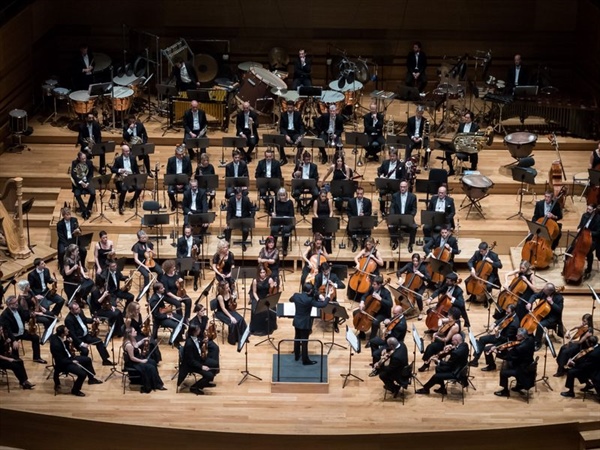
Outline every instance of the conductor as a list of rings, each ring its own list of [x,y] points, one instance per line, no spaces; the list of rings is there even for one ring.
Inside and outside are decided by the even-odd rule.
[[[329,302],[329,298],[325,298],[323,302],[313,296],[313,285],[307,282],[303,286],[303,292],[294,294],[289,300],[295,303],[295,315],[293,321],[293,325],[295,329],[294,355],[297,362],[300,358],[300,353],[302,350],[302,365],[312,365],[317,363],[317,361],[310,360],[308,354],[308,339],[312,331],[313,320],[311,314],[312,307],[321,308],[326,306]]]

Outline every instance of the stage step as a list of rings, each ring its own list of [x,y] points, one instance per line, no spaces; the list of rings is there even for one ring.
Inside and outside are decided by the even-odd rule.
[[[584,430],[580,432],[581,441],[580,446],[580,450],[592,450],[596,448],[600,447],[600,429],[594,429],[590,430]],[[592,398],[590,401],[594,401]]]

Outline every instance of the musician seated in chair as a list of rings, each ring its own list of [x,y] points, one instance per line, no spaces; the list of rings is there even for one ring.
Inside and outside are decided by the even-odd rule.
[[[380,301],[380,308],[372,320],[370,338],[377,336],[380,325],[385,319],[392,317],[393,300],[389,291],[383,287],[383,279],[379,276],[372,279],[371,287],[362,297],[359,306],[360,311],[364,310],[366,306],[366,300],[375,299]],[[365,339],[366,337],[365,333],[361,331],[359,334],[359,339]]]
[[[444,349],[446,345],[450,344],[453,336],[458,333],[462,335],[463,332],[460,320],[461,313],[459,309],[455,307],[449,309],[447,317],[441,317],[438,321],[439,329],[432,334],[432,341],[425,349],[423,356],[424,363],[418,370],[419,372],[423,372],[429,369],[432,359]]]
[[[164,294],[166,302],[174,306],[176,312],[180,315],[182,315],[182,305],[185,305],[185,313],[183,313],[186,323],[189,319],[191,315],[191,310],[192,306],[191,299],[185,292],[184,287],[184,281],[181,274],[178,273],[176,263],[174,260],[167,260],[163,262],[162,267],[163,273],[159,280],[165,289]]]
[[[178,145],[175,150],[175,155],[169,158],[167,162],[166,173],[167,175],[182,174],[188,175],[190,178],[192,174],[192,166],[190,157],[184,155],[185,149],[185,145]],[[167,192],[171,203],[171,211],[175,211],[177,204],[175,197],[175,193],[183,193],[187,186],[185,185],[169,185]]]
[[[198,291],[198,280],[200,272],[200,268],[198,260],[200,257],[200,253],[201,243],[200,239],[192,235],[192,228],[189,226],[185,226],[183,235],[177,240],[177,259],[184,258],[192,258],[196,259],[189,274],[193,276],[193,287],[194,291]],[[182,273],[182,277],[186,275],[186,273]]]
[[[407,73],[405,81],[407,86],[413,86],[418,88],[419,92],[423,92],[427,84],[426,72],[427,64],[427,58],[425,52],[422,51],[422,44],[418,41],[414,41],[412,51],[408,53],[406,61]]]
[[[293,173],[293,178],[298,179],[312,179],[316,180],[318,185],[319,176],[317,165],[311,162],[311,154],[306,150],[302,155],[302,162],[298,161]],[[303,192],[299,189],[294,189],[292,196],[296,201],[297,206],[306,208],[304,213],[308,215],[308,211],[314,200],[316,200],[319,194],[318,186],[316,185],[310,192],[312,198],[308,205],[300,205],[300,197]]]
[[[301,143],[302,138],[305,133],[304,122],[303,124],[301,113],[295,110],[295,104],[293,100],[288,100],[286,103],[286,111],[281,115],[280,122],[280,134],[285,136],[286,145],[293,145],[297,146],[296,160],[300,160],[300,156],[304,148]],[[287,164],[287,158],[283,147],[279,148],[281,165]]]
[[[12,357],[12,349],[10,344],[7,340],[6,334],[4,331],[2,323],[0,321],[0,369],[7,371],[12,371],[18,380],[21,387],[25,390],[33,389],[35,385],[29,381],[26,369],[24,365],[24,360]]]
[[[413,116],[408,119],[406,133],[411,142],[406,146],[405,161],[409,161],[413,150],[426,148],[427,145],[425,141],[424,131],[425,127],[425,122],[428,122],[423,118],[424,106],[418,106],[415,112],[415,116]],[[429,154],[425,151],[424,165],[427,166]]]
[[[457,134],[462,133],[474,133],[479,130],[479,126],[473,122],[474,116],[472,112],[468,111],[464,114],[464,121],[460,124],[458,129]],[[449,176],[455,175],[452,159],[454,153],[450,151],[445,151],[445,159],[448,165],[449,169]],[[468,155],[468,158],[471,164],[470,170],[477,171],[478,157],[478,153],[476,152]]]
[[[190,388],[190,392],[200,396],[205,394],[203,389],[217,387],[213,381],[215,376],[218,372],[218,362],[210,357],[208,353],[204,354],[202,348],[205,344],[201,334],[201,330],[199,326],[191,325],[188,330],[188,336],[184,345],[178,377],[177,386],[181,385],[189,373],[197,374],[201,376],[200,380],[196,381]]]
[[[228,163],[225,167],[225,177],[228,178],[249,177],[248,166],[246,162],[241,160],[241,152],[236,149],[232,151],[232,161]],[[229,199],[233,196],[236,189],[240,189],[243,192],[244,196],[248,196],[248,191],[247,187],[227,187],[225,193],[225,198]]]
[[[258,162],[255,172],[255,179],[263,178],[282,179],[281,167],[279,161],[274,159],[273,151],[269,148],[264,153],[265,158]],[[268,212],[272,213],[272,205],[273,201],[268,195],[272,193],[266,188],[261,187],[259,191],[260,198],[264,200]]]
[[[114,334],[117,337],[122,337],[124,321],[122,312],[117,308],[116,297],[112,296],[110,292],[106,289],[107,285],[107,281],[102,275],[96,276],[95,285],[90,294],[89,303],[90,309],[90,313],[93,317],[104,318],[108,321],[109,327],[115,325]]]
[[[334,272],[333,274],[329,263],[326,262],[321,264],[319,272],[315,277],[314,282],[314,288],[315,294],[320,301],[324,301],[326,297],[330,298],[333,304],[339,305],[338,300],[333,299],[332,290],[334,292],[339,289],[344,289],[345,285]],[[333,321],[334,331],[339,333],[339,318],[336,316]]]
[[[377,172],[377,177],[391,179],[400,180],[405,179],[406,173],[406,169],[404,163],[398,160],[398,154],[396,148],[390,148],[389,153],[389,159],[383,161]],[[379,191],[380,199],[380,211],[382,215],[386,215],[385,202],[385,196],[389,194],[393,194],[394,192],[382,189]]]
[[[28,279],[33,295],[38,297],[38,301],[43,308],[50,309],[50,304],[54,304],[52,311],[53,315],[58,316],[66,301],[59,295],[55,291],[53,294],[48,285],[53,284],[56,289],[57,280],[50,276],[50,272],[42,258],[35,258],[33,262],[34,264],[34,269],[28,275]]]
[[[516,385],[512,390],[518,392],[525,388],[531,387],[535,382],[535,372],[529,372],[534,359],[534,341],[525,328],[519,328],[517,332],[516,339],[517,344],[499,353],[498,357],[504,359],[506,363],[500,372],[500,379],[499,384],[504,389],[494,392],[495,396],[509,397],[508,381],[510,377],[516,377]],[[491,350],[496,350],[493,346]]]
[[[561,396],[571,398],[575,397],[574,390],[575,379],[577,378],[580,382],[585,384],[583,391],[587,392],[594,389],[594,385],[588,381],[592,380],[598,393],[598,367],[600,367],[600,349],[597,336],[589,336],[582,346],[582,350],[567,362],[567,376],[565,386],[568,390],[561,393]]]
[[[146,144],[148,140],[147,132],[142,122],[136,119],[135,115],[130,115],[127,122],[124,126],[123,131],[123,139],[131,146],[141,144]],[[150,156],[146,154],[138,156],[138,161],[142,161],[146,172],[150,178],[155,177],[150,168]]]
[[[368,345],[371,349],[372,361],[373,365],[380,361],[383,351],[386,347],[386,340],[391,337],[396,339],[400,342],[403,342],[407,331],[407,324],[403,309],[401,305],[395,305],[392,310],[392,316],[386,319],[382,322],[383,326],[382,337],[376,336],[370,338]]]
[[[438,194],[431,197],[427,209],[428,211],[443,212],[445,215],[445,219],[444,223],[449,224],[451,229],[455,229],[454,217],[456,213],[455,204],[453,199],[447,195],[447,186],[440,186],[438,189]],[[423,224],[423,233],[426,238],[430,238],[432,234],[432,231],[439,232],[439,228],[432,230],[430,224]]]
[[[254,211],[252,204],[247,196],[243,196],[243,192],[241,188],[237,188],[234,195],[229,200],[227,206],[227,216],[226,218],[227,226],[224,230],[225,239],[229,242],[231,241],[231,236],[232,230],[229,226],[229,224],[232,219],[249,218],[253,217]],[[242,229],[242,250],[246,252],[247,248],[246,242],[248,238],[250,229],[245,226]]]
[[[559,337],[564,337],[564,332],[562,320],[562,315],[564,304],[564,298],[557,290],[554,284],[550,283],[546,283],[541,291],[531,296],[529,300],[529,304],[525,306],[528,311],[533,312],[537,303],[542,305],[544,301],[550,306],[550,310],[547,315],[543,316],[537,325],[535,333],[535,351],[539,350],[542,344],[542,340],[545,329],[555,329]]]
[[[326,262],[329,256],[324,246],[323,236],[319,233],[314,233],[313,240],[307,247],[303,255],[304,265],[301,276],[301,286],[304,286],[310,273],[311,275],[310,281],[311,283],[315,275],[318,271],[318,269],[324,258]]]
[[[445,275],[445,282],[436,290],[432,293],[428,302],[428,306],[436,302],[437,297],[441,295],[449,297],[452,305],[458,309],[461,313],[461,315],[464,320],[464,326],[470,329],[470,322],[466,311],[462,288],[458,284],[458,277],[456,273],[452,272]]]
[[[364,246],[358,254],[354,257],[355,267],[358,270],[363,270],[363,267],[361,267],[361,258],[364,262],[368,259],[375,262],[375,266],[374,271],[370,272],[370,276],[379,276],[380,274],[379,268],[384,266],[384,261],[382,255],[376,247],[376,243],[372,237],[365,238]]]
[[[57,248],[58,254],[58,259],[59,271],[62,267],[66,250],[69,245],[74,244],[78,241],[78,236],[82,234],[77,219],[71,215],[71,209],[66,207],[61,209],[62,218],[56,225],[57,230],[58,244]],[[82,260],[86,261],[87,251],[85,247],[80,245],[78,246],[80,255]]]
[[[440,229],[440,234],[433,239],[431,239],[424,245],[423,250],[426,256],[434,251],[439,251],[442,247],[450,252],[449,260],[450,268],[453,268],[454,256],[460,253],[458,246],[458,241],[452,234],[450,226],[446,225]]]
[[[405,179],[400,182],[400,192],[395,193],[392,197],[390,214],[407,215],[416,216],[417,212],[417,199],[414,193],[408,192],[408,183]],[[393,225],[389,225],[388,228],[392,244],[391,246],[392,250],[396,250],[398,246],[400,227]],[[409,235],[408,248],[408,252],[412,254],[418,225],[415,223],[406,229]]]
[[[68,330],[76,349],[84,356],[88,356],[89,352],[89,346],[94,345],[102,359],[102,366],[113,366],[114,364],[110,361],[108,352],[103,342],[99,337],[93,337],[88,329],[88,325],[98,321],[100,319],[86,317],[78,302],[74,301],[69,306],[69,312],[65,318],[64,324]]]
[[[504,315],[496,321],[493,328],[486,335],[479,338],[477,342],[478,352],[474,353],[472,360],[468,363],[470,367],[478,367],[478,361],[482,354],[485,353],[486,366],[482,368],[482,371],[492,371],[496,369],[496,364],[494,358],[494,353],[491,349],[505,343],[515,341],[520,322],[516,312],[516,308],[515,304],[509,304]]]
[[[117,262],[111,261],[108,266],[107,271],[103,275],[107,283],[107,289],[113,298],[118,299],[122,299],[126,301],[125,307],[134,300],[134,295],[129,292],[133,279],[124,275],[117,267]],[[125,286],[121,288],[120,281],[126,281]],[[131,277],[133,277],[132,273]]]
[[[202,176],[209,175],[215,175],[215,171],[214,167],[210,162],[210,158],[208,153],[205,153],[200,156],[200,162],[197,166],[194,177],[200,184]],[[208,203],[208,209],[212,209],[214,200],[216,195],[215,190],[211,189],[206,192]]]
[[[20,309],[28,312],[29,316],[28,329],[36,333],[41,329],[37,325],[43,325],[45,332],[57,317],[43,306],[42,305],[44,295],[35,295],[32,291],[29,282],[26,280],[22,280],[17,283],[17,288],[20,293],[18,296],[19,306]]]
[[[125,177],[132,174],[139,174],[140,172],[135,158],[131,157],[131,151],[128,145],[125,144],[121,146],[122,154],[115,159],[115,162],[111,170],[115,174],[117,175],[115,183],[119,192],[119,199],[118,204],[119,214],[124,215],[124,205],[127,192],[135,192],[133,198],[128,203],[129,208],[135,208],[135,203],[141,194],[142,189],[135,186],[128,188],[124,182]]]
[[[596,253],[596,258],[600,260],[600,208],[593,204],[588,204],[585,212],[581,218],[577,230],[578,234],[583,229],[587,229],[591,234],[591,245],[586,256],[587,265],[583,277],[585,279],[590,279],[592,267],[593,264],[594,252]],[[573,249],[572,246],[565,252],[568,254],[572,254]]]
[[[404,343],[393,337],[389,337],[386,342],[386,359],[389,358],[389,362],[378,369],[379,378],[384,383],[384,387],[387,391],[391,392],[396,396],[401,388],[406,388],[410,380],[410,374],[405,373],[405,369],[408,364],[408,350]]]
[[[208,124],[205,112],[199,108],[199,103],[194,99],[190,104],[190,109],[185,112],[183,119],[185,133],[184,136],[184,141],[189,138],[193,139],[197,138],[206,137]],[[191,160],[195,158],[195,153],[194,149],[190,147],[188,151]],[[206,153],[206,148],[200,148],[200,154]]]
[[[344,131],[342,115],[338,113],[336,105],[329,105],[329,113],[322,114],[316,121],[315,124],[319,138],[323,140],[327,146],[343,146],[341,139],[341,137]],[[321,158],[321,163],[326,165],[328,158],[325,147],[319,147]]]
[[[215,370],[215,374],[219,373],[220,349],[215,339],[210,336],[209,331],[214,331],[216,334],[216,324],[211,320],[209,324],[208,312],[207,308],[201,303],[197,303],[194,308],[195,315],[191,319],[189,323],[190,328],[195,326],[199,328],[200,332],[197,339],[201,342],[207,341],[207,354],[208,358],[212,359],[215,364],[210,366]],[[210,329],[212,326],[214,329]]]
[[[258,116],[255,112],[250,110],[250,103],[245,101],[242,105],[242,110],[236,115],[236,135],[245,139],[248,149],[246,153],[242,147],[237,149],[243,154],[245,161],[249,164],[252,160],[252,153],[259,141],[258,126]]]
[[[551,249],[554,251],[558,245],[562,236],[562,224],[557,222],[563,218],[563,212],[559,201],[554,199],[554,191],[546,191],[544,194],[544,199],[536,202],[532,219],[533,223],[541,219],[543,220],[546,218],[555,221],[559,229],[558,234],[551,244]],[[527,241],[531,240],[534,236],[528,235]]]
[[[91,184],[94,173],[94,168],[92,164],[87,158],[86,154],[82,152],[78,152],[77,159],[72,161],[70,174],[72,185],[72,189],[80,210],[82,217],[86,220],[91,216],[91,212],[96,198],[95,189]],[[89,195],[87,206],[84,203],[82,197],[85,193]]]
[[[85,122],[80,125],[77,143],[80,145],[80,151],[86,154],[86,155],[91,162],[92,159],[92,149],[94,145],[99,143],[102,141],[101,128],[97,121],[93,112],[89,112],[86,116]],[[99,155],[99,172],[102,174],[106,173],[105,172],[106,161],[104,152]]]
[[[417,289],[413,295],[416,302],[419,313],[418,320],[422,320],[423,316],[423,295],[428,284],[432,280],[426,264],[421,260],[421,256],[417,253],[411,255],[411,262],[407,263],[397,271],[397,275],[399,282],[401,274],[405,274],[404,280],[401,284],[408,286],[407,282],[411,280],[413,276],[421,278],[421,286]]]
[[[353,176],[353,172],[349,165],[345,163],[345,158],[343,153],[337,152],[334,156],[334,163],[330,165],[329,169],[323,178],[321,183],[325,188],[329,175],[333,174],[332,180],[336,181],[341,180],[352,180]],[[351,197],[335,197],[335,208],[341,215],[344,201],[348,201]]]
[[[288,197],[286,190],[282,186],[277,193],[277,198],[274,204],[274,208],[271,217],[287,217],[294,218],[294,206],[292,201]],[[282,239],[282,249],[284,258],[288,254],[289,242],[292,230],[296,227],[292,224],[290,225],[271,225],[271,235],[274,241],[274,245],[276,246],[278,237],[281,233]]]
[[[351,217],[372,216],[372,204],[370,199],[364,197],[364,188],[360,186],[356,188],[356,196],[348,200],[346,211],[349,219]],[[357,235],[352,235],[350,230],[347,226],[347,234],[353,242],[352,252],[356,252],[358,248],[358,239]],[[365,229],[363,230],[357,230],[360,234],[360,236],[366,239],[370,237],[372,229]]]
[[[366,152],[365,158],[368,160],[378,161],[379,156],[378,155],[380,151],[382,151],[385,145],[385,139],[383,135],[384,117],[382,113],[377,112],[377,105],[373,102],[370,106],[370,112],[363,116],[364,130],[365,133],[368,137],[368,144],[365,148]]]
[[[182,203],[184,222],[184,226],[189,225],[189,216],[195,214],[199,214],[208,212],[208,203],[206,190],[198,188],[198,182],[195,178],[190,180],[189,188],[184,193]],[[210,224],[204,223],[202,233],[206,230],[209,225]]]
[[[481,242],[478,247],[478,249],[469,260],[467,264],[470,270],[470,276],[477,280],[478,275],[477,270],[478,265],[483,262],[491,265],[491,272],[489,275],[485,284],[486,290],[491,293],[493,288],[500,289],[499,282],[498,269],[502,269],[502,263],[498,257],[497,253],[493,252],[487,242]],[[468,301],[476,301],[476,295],[470,295]]]
[[[172,305],[167,304],[164,285],[158,281],[152,287],[153,293],[150,297],[149,304],[153,319],[153,327],[152,338],[156,340],[159,328],[160,327],[164,327],[170,329],[173,333],[182,321],[183,318],[181,314],[177,313]],[[174,338],[173,342],[177,348],[183,339],[184,327],[182,326],[180,331]]]
[[[0,322],[7,338],[10,340],[12,352],[11,357],[15,359],[19,359],[19,351],[20,341],[25,340],[30,341],[32,345],[33,357],[33,361],[40,364],[46,364],[46,360],[41,358],[40,347],[40,337],[35,333],[31,333],[27,325],[30,318],[30,312],[19,305],[18,297],[14,296],[9,296],[6,300],[7,307],[0,316]]]

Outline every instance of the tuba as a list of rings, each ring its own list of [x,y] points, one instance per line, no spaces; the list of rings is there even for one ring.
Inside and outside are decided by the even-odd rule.
[[[458,153],[459,152],[470,154],[477,153],[481,150],[483,143],[488,143],[488,137],[482,132],[478,132],[476,133],[459,133],[453,138],[453,143]]]

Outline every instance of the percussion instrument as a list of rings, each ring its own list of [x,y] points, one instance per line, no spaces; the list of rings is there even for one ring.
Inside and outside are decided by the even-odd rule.
[[[71,91],[69,89],[60,87],[55,87],[52,91],[53,96],[58,100],[62,100],[66,99],[69,95]]]
[[[26,111],[18,109],[14,109],[9,112],[10,120],[10,131],[14,134],[24,133],[28,128],[28,116]]]
[[[124,74],[113,78],[113,82],[115,85],[129,87],[134,82],[140,78],[135,75],[128,75]]]
[[[464,87],[460,84],[458,84],[454,86],[450,86],[447,92],[448,94],[448,98],[451,99],[456,99],[464,97],[465,92]]]
[[[53,79],[47,79],[42,86],[42,90],[44,95],[48,97],[49,97],[53,95],[53,89],[57,87],[58,81]]]
[[[324,90],[318,102],[319,109],[321,114],[325,114],[329,112],[329,105],[335,104],[337,108],[339,114],[343,108],[345,104],[345,95],[341,92],[333,90]]]
[[[80,90],[69,93],[69,97],[73,110],[78,114],[85,115],[92,111],[95,103],[95,98],[91,98],[86,90]]]
[[[119,86],[117,86],[112,89],[114,90],[112,100],[113,107],[115,111],[127,111],[131,107],[133,98],[134,91],[130,88]]]
[[[218,65],[216,60],[211,56],[207,54],[196,54],[194,60],[197,66],[198,81],[203,82],[209,82],[215,79],[217,75],[218,71]]]
[[[462,188],[464,193],[472,200],[477,200],[485,197],[488,195],[488,191],[494,184],[491,179],[485,176],[478,174],[472,175],[465,175],[462,179]]]
[[[246,72],[250,71],[251,68],[256,67],[263,68],[263,64],[256,62],[246,61],[248,62],[243,62],[238,64],[238,69],[241,71]]]
[[[485,83],[486,85],[491,86],[495,86],[496,84],[496,77],[493,76],[489,76]]]
[[[504,90],[506,85],[504,80],[498,80],[497,79],[496,84],[497,89],[502,90]]]
[[[333,80],[335,81],[330,82],[329,86],[331,90],[342,92],[345,98],[345,105],[350,106],[354,106],[358,101],[363,88],[363,84],[359,81],[355,81],[352,83],[347,83],[341,88],[338,87],[338,80]]]
[[[287,71],[278,70],[274,70],[271,72],[281,79],[284,80],[288,78],[289,74]]]
[[[276,88],[283,89],[287,89],[286,83],[280,78],[276,75],[269,71],[263,68],[259,67],[252,67],[250,70],[261,82],[269,86]]]
[[[518,159],[529,156],[532,152],[537,140],[537,135],[529,132],[516,132],[505,136],[504,141],[505,145],[507,146],[512,157]]]
[[[93,72],[96,74],[101,72],[107,69],[111,66],[112,62],[112,59],[107,55],[103,53],[94,53],[94,60],[95,64]]]
[[[295,109],[299,111],[302,107],[304,105],[305,99],[300,97],[297,91],[293,90],[286,90],[282,91],[277,88],[272,88],[271,93],[279,96],[280,103],[282,111],[286,110],[287,107],[286,102],[289,101],[293,101],[295,104]]]
[[[241,87],[236,96],[236,98],[240,103],[245,102],[249,102],[251,107],[252,108],[263,113],[270,113],[273,105],[270,101],[263,104],[259,104],[257,103],[259,99],[272,99],[272,96],[269,91],[270,86],[261,82],[261,81],[252,71],[247,71],[244,75]]]

